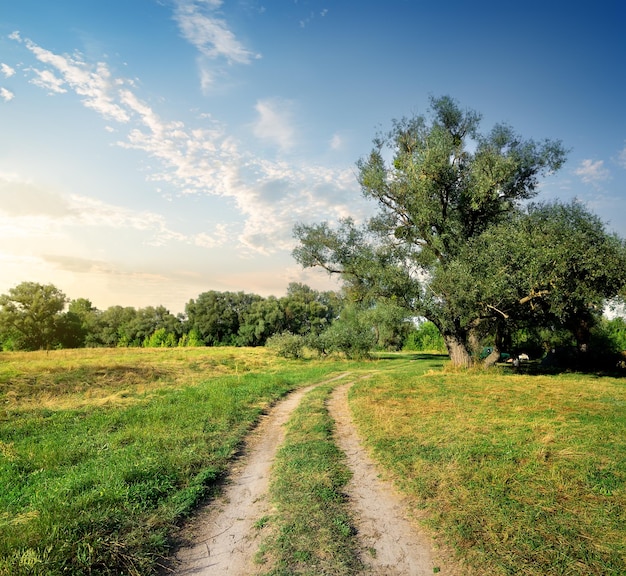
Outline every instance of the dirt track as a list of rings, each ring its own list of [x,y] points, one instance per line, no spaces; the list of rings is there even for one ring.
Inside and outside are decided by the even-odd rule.
[[[261,573],[266,569],[253,562],[262,533],[255,526],[256,521],[268,514],[270,507],[267,497],[271,467],[277,450],[284,438],[284,425],[304,395],[312,386],[295,392],[279,403],[264,417],[247,443],[244,456],[231,473],[231,478],[222,495],[214,500],[193,522],[190,528],[193,545],[180,549],[176,555],[173,573],[177,576],[210,576],[214,575],[247,576]],[[390,485],[380,479],[376,467],[362,447],[351,420],[347,402],[348,382],[335,390],[329,403],[329,410],[336,423],[336,442],[347,455],[347,462],[353,473],[353,478],[348,487],[348,496],[352,504],[361,546],[362,559],[367,568],[366,574],[385,576],[420,576],[434,573],[430,542],[404,515],[405,505]],[[442,569],[441,574],[448,574]]]

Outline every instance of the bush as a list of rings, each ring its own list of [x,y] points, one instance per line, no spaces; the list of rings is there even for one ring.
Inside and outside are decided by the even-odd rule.
[[[372,328],[365,323],[357,316],[338,319],[319,336],[318,349],[322,350],[326,353],[338,352],[344,354],[347,358],[352,359],[364,358],[368,357],[376,345],[376,336]]]
[[[143,342],[143,347],[175,347],[177,344],[177,339],[174,333],[168,331],[163,327],[154,331],[150,336],[145,338]]]
[[[289,332],[285,332],[271,336],[266,343],[266,347],[274,350],[280,357],[297,359],[302,357],[305,344],[305,338],[300,335],[296,335]]]

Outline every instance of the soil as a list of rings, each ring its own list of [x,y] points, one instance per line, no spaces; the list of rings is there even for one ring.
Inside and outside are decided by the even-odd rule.
[[[277,450],[284,438],[284,425],[303,397],[313,386],[295,391],[273,407],[263,418],[248,440],[241,458],[231,472],[230,478],[222,493],[195,517],[185,529],[184,540],[190,544],[178,550],[167,571],[176,576],[249,576],[262,573],[268,569],[254,562],[254,558],[264,533],[255,523],[272,512],[267,497],[271,467]],[[381,478],[376,466],[363,447],[353,425],[347,401],[347,394],[352,382],[347,382],[335,390],[329,402],[329,410],[336,423],[335,435],[338,446],[346,453],[348,465],[354,474],[346,492],[352,507],[366,575],[378,576],[419,576],[436,573],[449,576],[457,572],[450,567],[450,571],[442,564],[430,539],[419,528],[416,522],[406,518],[407,503],[396,492],[391,484]]]

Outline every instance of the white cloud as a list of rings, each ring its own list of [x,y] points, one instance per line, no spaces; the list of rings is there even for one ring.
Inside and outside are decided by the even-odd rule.
[[[62,85],[66,84],[78,95],[82,97],[85,106],[96,111],[104,117],[123,123],[129,121],[129,115],[120,105],[115,102],[119,89],[127,82],[121,79],[112,79],[110,71],[105,63],[100,62],[94,65],[86,63],[80,55],[69,56],[56,54],[41,47],[28,39],[24,41],[26,46],[41,63],[51,66],[61,76],[60,80],[51,70],[44,71],[34,70],[37,76],[32,82],[57,92],[63,91]]]
[[[63,79],[58,77],[50,70],[40,70],[33,68],[31,70],[36,75],[31,81],[31,83],[41,88],[49,90],[50,93],[62,94],[68,92],[63,86],[65,83]]]
[[[336,171],[303,164],[264,160],[243,149],[242,144],[229,135],[226,128],[206,115],[200,115],[196,126],[188,126],[179,121],[162,118],[153,107],[139,97],[134,82],[114,77],[105,63],[89,64],[79,55],[68,56],[55,54],[38,46],[30,40],[20,40],[50,72],[64,81],[63,87],[81,97],[83,105],[91,109],[108,121],[117,121],[118,146],[143,152],[154,161],[146,178],[151,181],[163,183],[174,191],[166,195],[203,194],[231,199],[241,216],[241,223],[221,230],[205,231],[205,235],[187,235],[169,229],[163,216],[144,212],[137,213],[73,195],[68,202],[74,215],[65,220],[68,225],[121,227],[152,232],[149,243],[157,245],[173,241],[208,247],[225,244],[229,234],[231,247],[238,243],[248,250],[268,253],[289,248],[293,242],[291,231],[294,221],[329,220],[329,214],[339,217],[360,210],[354,205],[357,187],[352,170]],[[295,137],[291,102],[274,99],[259,101],[256,107],[258,118],[252,128],[256,136],[284,150],[293,148]],[[114,128],[108,123],[102,128],[110,132]],[[219,2],[209,2],[208,6],[217,7]]]
[[[6,102],[13,100],[15,96],[14,93],[7,89],[3,87],[0,87],[0,98]]]
[[[293,126],[292,104],[287,101],[276,99],[270,99],[257,102],[255,108],[258,113],[258,117],[253,127],[253,131],[256,137],[276,145],[283,150],[288,150],[293,146],[295,133]]]
[[[330,148],[333,150],[340,150],[343,145],[343,139],[340,134],[335,133],[332,137],[329,144],[330,144]]]
[[[604,165],[604,161],[600,160],[594,161],[590,159],[586,159],[581,162],[579,167],[573,172],[580,177],[584,183],[593,185],[595,187],[599,186],[602,181],[607,181],[610,177],[610,172]]]
[[[0,71],[5,78],[9,78],[12,77],[15,73],[15,69],[14,69],[10,66],[4,63],[0,63]]]
[[[222,3],[218,1],[178,0],[174,16],[185,39],[191,44],[202,54],[211,59],[223,57],[230,63],[247,64],[260,56],[247,49],[235,36],[224,20],[214,17],[211,12],[220,7]]]

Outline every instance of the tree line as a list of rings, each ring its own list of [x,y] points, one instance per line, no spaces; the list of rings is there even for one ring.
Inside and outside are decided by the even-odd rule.
[[[174,315],[162,305],[141,308],[113,306],[101,311],[85,298],[70,300],[57,286],[25,281],[0,296],[0,349],[4,351],[94,347],[259,346],[270,345],[282,356],[300,358],[307,349],[322,355],[338,352],[348,357],[364,357],[374,349],[446,352],[445,340],[436,325],[429,321],[416,322],[410,311],[395,300],[382,298],[366,306],[350,298],[346,291],[317,291],[304,284],[291,283],[284,297],[263,297],[251,293],[207,291],[187,303],[185,313]],[[573,334],[564,326],[547,328],[538,325],[519,329],[511,334],[508,349],[513,354],[523,352],[539,359],[551,348],[572,346],[575,341]],[[613,319],[599,318],[591,332],[593,343],[615,354],[626,349],[626,321],[621,316]],[[479,344],[484,347],[494,343],[487,337]]]
[[[138,308],[115,305],[103,310],[97,309],[87,297],[69,300],[61,290],[52,284],[45,285],[34,282],[23,282],[0,296],[0,342],[4,350],[33,350],[58,348],[136,346],[218,346],[222,345],[253,346],[263,345],[274,333],[289,332],[295,334],[320,333],[338,316],[343,305],[343,298],[334,291],[321,292],[299,283],[291,283],[284,298],[264,297],[244,292],[230,292],[208,291],[187,302],[184,313],[175,315],[162,305]]]

